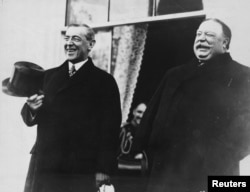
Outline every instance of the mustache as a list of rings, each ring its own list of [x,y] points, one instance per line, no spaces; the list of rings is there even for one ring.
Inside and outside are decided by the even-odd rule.
[[[210,46],[208,45],[203,44],[199,43],[196,45],[196,48],[210,48]]]

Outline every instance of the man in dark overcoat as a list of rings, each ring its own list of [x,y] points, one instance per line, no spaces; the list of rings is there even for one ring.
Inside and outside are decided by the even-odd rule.
[[[117,85],[113,77],[109,74],[95,67],[91,59],[88,55],[95,43],[94,31],[88,25],[70,25],[66,31],[65,38],[65,54],[67,59],[61,66],[45,71],[43,87],[43,94],[35,94],[28,98],[22,110],[22,116],[25,123],[29,126],[37,125],[37,136],[35,144],[32,150],[32,155],[24,192],[95,192],[101,184],[110,182],[110,176],[115,170],[117,166],[117,148],[119,144],[119,130],[121,119],[120,97]]]
[[[231,38],[231,31],[227,25],[218,19],[207,19],[201,23],[198,29],[194,43],[194,52],[197,58],[188,64],[177,67],[168,71],[161,84],[150,102],[142,120],[141,125],[134,140],[137,144],[138,148],[133,150],[146,150],[148,155],[150,171],[149,176],[148,192],[192,192],[207,191],[207,175],[239,175],[239,161],[250,153],[250,69],[240,64],[232,59],[228,51]]]

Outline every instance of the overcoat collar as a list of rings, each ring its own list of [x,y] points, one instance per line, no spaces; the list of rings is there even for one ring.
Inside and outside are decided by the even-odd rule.
[[[231,74],[232,65],[231,63],[232,59],[229,53],[225,53],[223,54],[217,55],[217,56],[208,61],[204,62],[203,66],[202,64],[201,66],[197,59],[191,61],[190,64],[185,65],[187,66],[182,66],[182,72],[176,77],[180,79],[178,80],[177,80],[176,84],[177,88],[179,86],[177,84],[181,83],[186,80],[202,73],[208,74],[206,73],[211,73],[223,76],[228,75],[229,72]]]
[[[55,88],[57,93],[70,87],[71,87],[76,84],[80,83],[84,83],[90,77],[92,72],[94,68],[94,65],[90,57],[88,60],[72,77],[69,77],[68,70],[68,62],[66,61],[59,67],[57,73],[55,73],[55,78],[54,76],[55,84]]]
[[[210,72],[218,71],[222,73],[222,74],[226,74],[226,73],[230,72],[231,66],[232,68],[231,63],[232,59],[229,53],[223,53],[225,54],[218,55],[210,60],[206,62],[204,62],[204,65],[199,68],[201,68],[207,71],[212,71]]]
[[[204,62],[205,64],[205,66],[209,66],[213,67],[211,66],[215,67],[216,66],[227,65],[232,59],[229,53],[225,53],[223,54],[217,55],[217,56],[206,62]]]

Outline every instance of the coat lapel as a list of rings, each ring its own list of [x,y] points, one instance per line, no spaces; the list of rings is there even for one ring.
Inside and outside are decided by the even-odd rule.
[[[67,78],[63,81],[62,82],[62,86],[59,86],[57,93],[63,91],[68,88],[80,83],[84,83],[88,80],[91,75],[91,71],[93,70],[94,66],[91,59],[89,57],[88,60],[72,77],[69,77],[67,74]],[[66,65],[67,66],[67,70],[68,70],[68,66]],[[60,79],[60,74],[59,77]],[[68,74],[68,71],[67,72]],[[63,74],[62,75],[63,77]]]
[[[67,86],[68,88],[69,82],[68,67],[68,63],[66,60],[61,67],[60,66],[58,70],[55,74],[53,80],[54,78],[54,89],[56,90],[55,92],[57,93],[66,88]]]

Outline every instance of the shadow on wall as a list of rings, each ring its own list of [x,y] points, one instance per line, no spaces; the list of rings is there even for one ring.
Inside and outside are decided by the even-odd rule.
[[[196,11],[201,10],[203,9],[203,5],[202,0],[166,0],[158,0],[158,4],[156,13],[157,15],[161,15],[175,13],[185,12],[192,11]]]

